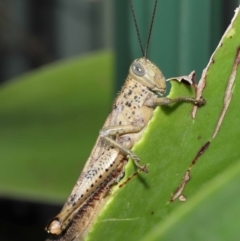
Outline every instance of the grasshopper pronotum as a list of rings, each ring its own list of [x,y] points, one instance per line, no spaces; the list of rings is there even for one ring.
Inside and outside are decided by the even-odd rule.
[[[74,239],[60,238],[77,215],[84,212],[87,208],[89,203],[98,198],[100,193],[105,192],[116,182],[120,180],[124,174],[123,167],[129,157],[133,160],[137,167],[142,171],[147,172],[147,168],[139,163],[140,159],[130,150],[136,142],[140,139],[150,120],[152,118],[154,109],[160,105],[168,105],[175,102],[190,102],[199,106],[206,104],[203,99],[197,100],[191,97],[180,97],[172,99],[165,97],[157,97],[164,95],[166,91],[166,81],[162,73],[158,67],[146,58],[150,36],[157,4],[157,0],[155,2],[152,20],[151,22],[147,44],[144,52],[139,36],[140,36],[131,0],[130,1],[131,9],[143,57],[138,59],[134,60],[129,69],[129,73],[125,83],[114,104],[112,111],[107,118],[89,158],[86,163],[84,168],[73,190],[61,211],[49,224],[46,229],[50,233],[60,237],[59,240],[72,240]]]

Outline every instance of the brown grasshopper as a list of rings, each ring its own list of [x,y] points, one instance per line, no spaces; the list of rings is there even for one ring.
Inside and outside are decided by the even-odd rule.
[[[158,106],[163,105],[169,105],[175,102],[189,102],[199,106],[205,105],[205,101],[202,99],[197,100],[191,97],[180,97],[176,98],[158,97],[164,95],[166,91],[166,81],[162,73],[158,67],[146,58],[147,51],[157,4],[157,0],[155,2],[152,20],[150,26],[149,34],[147,44],[144,53],[140,39],[140,36],[131,0],[130,5],[142,52],[144,57],[134,60],[129,69],[129,73],[125,83],[114,104],[112,111],[107,118],[94,147],[73,190],[61,211],[49,224],[46,228],[48,232],[60,237],[58,240],[73,240],[73,238],[60,238],[66,231],[73,220],[78,220],[75,222],[80,222],[81,216],[91,203],[99,198],[103,193],[107,193],[110,187],[124,176],[124,165],[130,157],[139,169],[144,172],[148,172],[146,166],[139,163],[140,159],[131,150],[134,144],[142,137],[143,133],[152,117],[154,109]]]

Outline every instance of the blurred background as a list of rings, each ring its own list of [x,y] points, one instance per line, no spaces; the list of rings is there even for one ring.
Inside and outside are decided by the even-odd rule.
[[[129,8],[129,4],[127,0],[22,0],[0,0],[0,206],[1,210],[0,225],[0,241],[43,240],[46,236],[44,228],[48,220],[57,214],[73,186],[85,161],[88,156],[103,122],[111,108],[112,101],[126,78],[129,66],[133,59],[141,56],[139,45]],[[198,78],[228,25],[238,4],[238,0],[169,0],[159,0],[148,54],[148,58],[159,66],[167,78],[179,75],[185,75],[195,68]],[[146,42],[154,0],[133,0],[137,19],[144,47]]]

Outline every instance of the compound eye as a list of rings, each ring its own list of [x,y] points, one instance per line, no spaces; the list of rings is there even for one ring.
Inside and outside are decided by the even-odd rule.
[[[140,77],[144,76],[145,75],[145,71],[143,66],[139,63],[138,62],[134,62],[132,65],[132,69],[133,73]]]

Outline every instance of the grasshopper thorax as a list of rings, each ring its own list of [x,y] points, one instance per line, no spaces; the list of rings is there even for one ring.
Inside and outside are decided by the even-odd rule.
[[[159,68],[149,60],[147,58],[143,57],[138,59],[134,60],[130,67],[129,72],[130,76],[137,81],[148,88],[152,91],[157,93],[161,95],[165,94],[166,90],[166,82],[165,78]]]

